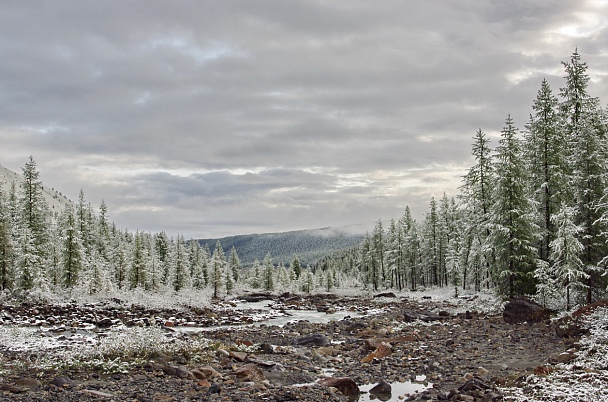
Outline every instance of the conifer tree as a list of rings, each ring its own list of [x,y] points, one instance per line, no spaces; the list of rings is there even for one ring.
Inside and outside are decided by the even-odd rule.
[[[132,256],[129,277],[129,285],[130,289],[141,288],[145,288],[146,282],[146,260],[144,248],[142,241],[143,234],[137,231],[133,241],[132,252]]]
[[[189,285],[189,274],[187,248],[183,236],[179,233],[178,235],[173,248],[173,256],[172,260],[173,264],[173,279],[172,281],[173,289],[177,292]]]
[[[535,268],[536,250],[535,245],[537,230],[534,224],[534,217],[531,203],[528,197],[527,174],[522,158],[521,142],[516,135],[517,131],[509,114],[501,134],[501,138],[497,150],[495,167],[496,177],[496,186],[494,194],[495,201],[491,213],[493,244],[496,255],[498,290],[501,294],[512,298],[516,295],[536,293],[533,273]]]
[[[0,184],[0,290],[11,290],[14,286],[14,247],[11,233],[12,230],[9,211],[6,197],[2,190],[2,186]]]
[[[255,259],[253,263],[252,270],[253,271],[252,276],[250,281],[250,285],[253,289],[257,289],[261,287],[262,280],[261,277],[261,269],[259,260]]]
[[[539,228],[540,239],[538,257],[547,264],[551,264],[549,257],[551,253],[549,245],[555,239],[556,231],[551,222],[551,216],[557,213],[562,201],[566,199],[567,179],[568,172],[566,157],[567,144],[564,135],[564,131],[560,128],[557,112],[558,100],[553,94],[547,81],[544,79],[533,106],[533,113],[530,118],[525,137],[525,155],[530,175],[531,186],[537,206],[538,214],[537,224]]]
[[[274,290],[274,268],[271,255],[268,251],[263,261],[264,274],[263,275],[263,290],[270,291]]]
[[[463,231],[463,248],[462,252],[464,256],[462,271],[463,279],[463,289],[466,288],[470,274],[475,291],[481,290],[481,284],[485,275],[488,287],[490,283],[491,250],[489,242],[490,232],[490,211],[492,203],[492,185],[493,167],[491,155],[490,141],[484,132],[480,129],[476,132],[472,149],[472,154],[476,162],[463,178],[463,184],[461,188],[461,203],[463,207],[464,220]]]
[[[67,204],[64,210],[61,218],[62,240],[61,266],[63,275],[63,285],[68,288],[73,288],[78,284],[79,276],[84,267],[84,252],[80,236],[80,234],[71,204]]]
[[[297,281],[300,277],[302,272],[302,268],[298,257],[294,254],[291,264],[292,271],[295,276],[295,278]]]
[[[580,290],[586,288],[584,281],[589,277],[589,273],[585,272],[584,265],[580,258],[581,253],[584,248],[578,237],[583,228],[574,224],[575,208],[566,206],[562,203],[562,207],[557,214],[552,215],[552,222],[557,228],[555,239],[552,240],[551,247],[552,252],[551,259],[553,262],[551,279],[554,279],[555,283],[566,291],[566,307],[568,311],[571,306],[571,289]]]
[[[226,263],[225,255],[223,249],[219,240],[218,240],[210,262],[211,267],[210,278],[210,282],[213,289],[213,297],[218,298],[220,294],[224,277],[224,271],[227,264]]]
[[[587,273],[587,303],[592,303],[595,293],[604,290],[606,281],[599,264],[606,252],[606,243],[602,237],[602,233],[606,232],[605,221],[601,219],[603,213],[601,201],[606,184],[606,161],[608,157],[606,139],[607,126],[605,114],[598,107],[599,99],[590,97],[587,89],[589,80],[586,63],[582,62],[576,49],[569,62],[563,62],[566,72],[566,85],[561,90],[560,94],[563,99],[560,108],[570,151],[569,160],[572,169],[571,178],[568,188],[572,188],[572,204],[577,208],[575,223],[583,229],[579,237],[584,248],[580,257]]]
[[[19,266],[22,279],[21,283],[24,289],[30,289],[34,286],[46,287],[45,266],[48,253],[49,230],[48,219],[48,207],[43,195],[43,187],[33,157],[31,157],[22,170],[23,180],[21,184],[21,194],[20,201],[22,230],[20,230],[21,240],[20,244],[22,257]],[[35,264],[30,267],[26,264]]]
[[[232,275],[231,280],[235,282],[235,283],[239,281],[239,279],[240,273],[242,269],[242,266],[235,247],[233,246],[231,250],[230,256],[229,259],[229,266],[231,274]]]

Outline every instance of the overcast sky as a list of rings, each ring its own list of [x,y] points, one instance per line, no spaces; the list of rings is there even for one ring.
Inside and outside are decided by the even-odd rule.
[[[543,77],[548,80],[556,96],[563,85],[563,61],[568,61],[576,47],[589,68],[591,95],[608,101],[608,1],[507,1],[451,0],[229,1],[17,1],[2,1],[0,16],[0,165],[19,172],[32,154],[44,183],[77,201],[80,188],[97,211],[103,198],[108,206],[110,219],[122,228],[197,237],[211,237],[338,226],[400,217],[407,204],[420,220],[432,196],[454,195],[471,163],[471,139],[479,128],[493,137],[493,147],[509,113],[523,130]]]

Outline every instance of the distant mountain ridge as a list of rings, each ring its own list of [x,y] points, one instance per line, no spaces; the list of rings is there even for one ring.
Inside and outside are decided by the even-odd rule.
[[[269,251],[275,265],[282,262],[286,265],[290,264],[295,254],[304,266],[316,264],[320,259],[333,252],[353,248],[360,244],[369,228],[365,225],[351,225],[342,227],[328,227],[317,229],[293,231],[278,233],[240,235],[213,239],[196,239],[202,247],[207,246],[212,253],[218,240],[228,257],[234,245],[241,262],[244,266],[252,266],[255,260],[262,262]]]

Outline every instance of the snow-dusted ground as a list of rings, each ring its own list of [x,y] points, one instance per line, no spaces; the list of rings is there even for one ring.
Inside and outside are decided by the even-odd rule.
[[[590,334],[580,340],[575,359],[567,363],[552,366],[553,371],[546,375],[532,375],[527,378],[522,388],[506,388],[502,390],[506,401],[529,402],[546,401],[593,402],[608,401],[608,309],[600,308],[587,318],[590,326]]]

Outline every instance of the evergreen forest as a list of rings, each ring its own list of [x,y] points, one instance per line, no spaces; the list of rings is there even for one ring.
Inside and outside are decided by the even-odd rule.
[[[331,291],[337,288],[355,288],[371,292],[389,289],[413,291],[429,287],[443,287],[452,292],[492,290],[505,299],[528,294],[546,305],[556,305],[566,309],[605,297],[607,292],[608,232],[608,110],[602,107],[599,99],[590,96],[587,66],[576,50],[563,65],[565,73],[563,86],[554,91],[544,79],[531,106],[530,118],[520,129],[508,114],[495,144],[481,128],[473,134],[472,146],[473,166],[463,175],[459,194],[432,198],[423,217],[417,221],[406,206],[402,217],[386,223],[379,220],[359,245],[324,256],[316,264],[302,263],[296,253],[288,263],[274,261],[271,250],[264,250],[265,256],[243,266],[235,246],[225,251],[219,240],[212,246],[178,235],[173,238],[164,233],[131,232],[119,228],[108,220],[108,208],[103,201],[96,210],[87,202],[82,191],[77,202],[67,203],[63,211],[51,211],[42,194],[42,182],[32,156],[22,169],[22,182],[0,189],[0,290],[6,294],[58,293],[103,294],[138,290],[167,293],[204,290],[216,298],[243,289],[262,289],[268,291]]]

